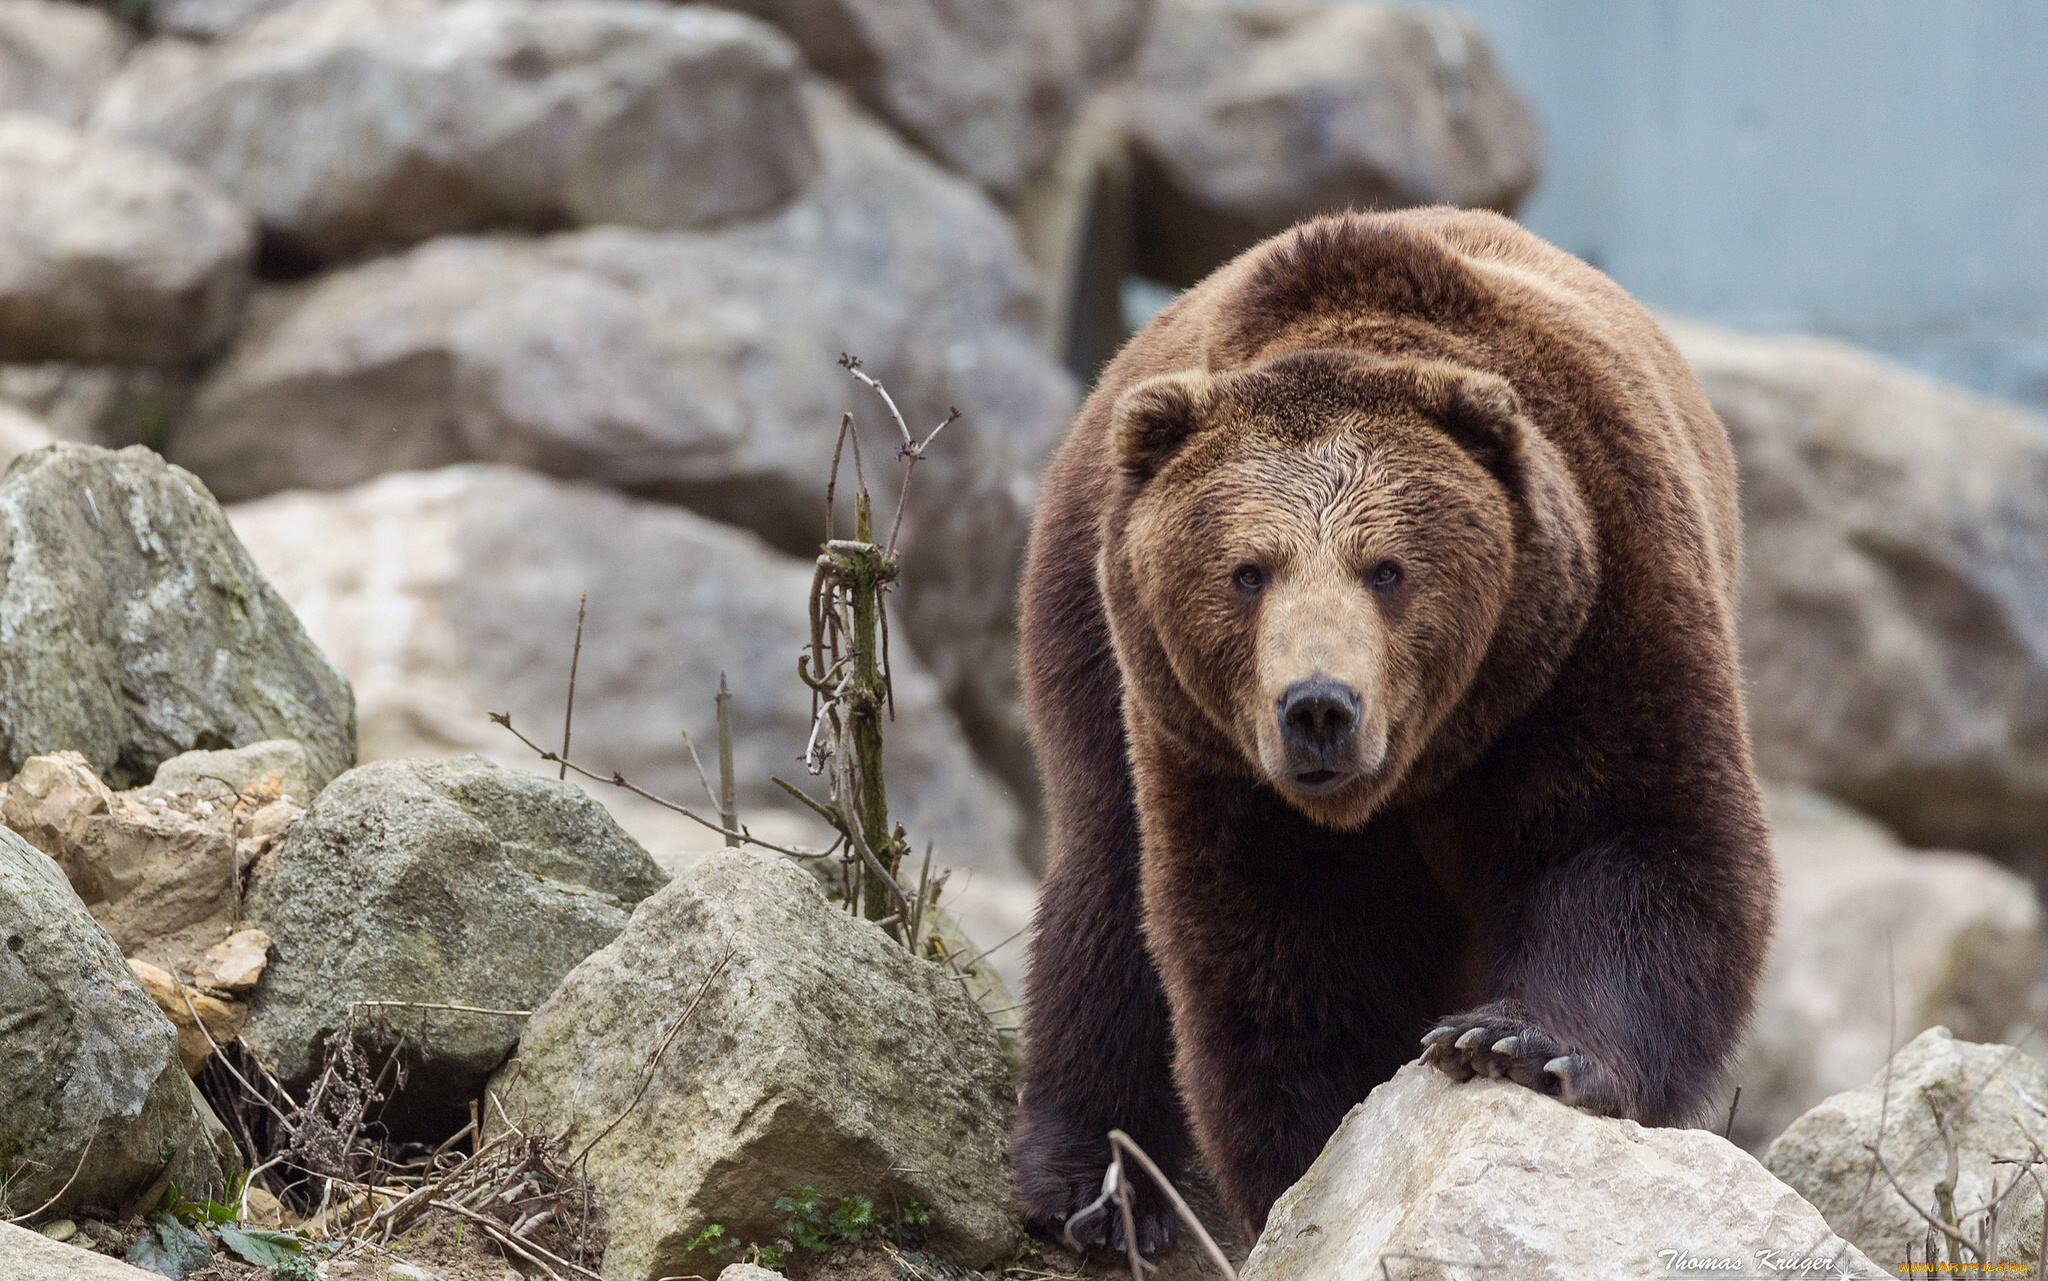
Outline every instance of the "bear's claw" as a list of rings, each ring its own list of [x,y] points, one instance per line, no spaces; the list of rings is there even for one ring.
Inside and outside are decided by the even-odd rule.
[[[1587,1057],[1570,1051],[1542,1029],[1512,1016],[1477,1010],[1435,1027],[1422,1037],[1424,1063],[1431,1064],[1458,1082],[1479,1076],[1508,1079],[1580,1108],[1612,1115],[1627,1114],[1607,1072]]]

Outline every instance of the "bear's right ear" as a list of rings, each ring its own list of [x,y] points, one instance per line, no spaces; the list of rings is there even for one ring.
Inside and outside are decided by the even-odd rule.
[[[1159,375],[1140,382],[1122,395],[1113,408],[1112,431],[1120,463],[1126,475],[1138,483],[1152,478],[1198,429],[1211,400],[1211,381],[1207,374],[1191,372]]]

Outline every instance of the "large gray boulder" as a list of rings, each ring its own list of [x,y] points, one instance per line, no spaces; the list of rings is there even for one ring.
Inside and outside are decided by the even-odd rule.
[[[869,1195],[880,1212],[914,1202],[930,1211],[930,1248],[957,1265],[979,1268],[1011,1252],[1017,1236],[1005,1151],[1015,1092],[993,1028],[948,969],[910,954],[874,926],[827,902],[810,876],[782,856],[733,851],[708,858],[641,905],[620,938],[573,970],[530,1022],[518,1055],[490,1086],[513,1118],[552,1134],[572,1126],[579,1147],[622,1118],[590,1151],[588,1172],[607,1214],[606,1276],[613,1281],[646,1281],[692,1273],[714,1277],[722,1262],[686,1245],[711,1222],[723,1225],[728,1242],[771,1241],[785,1232],[775,1199],[806,1183],[828,1198]],[[663,1054],[659,1049],[700,990],[704,999]]]
[[[1911,1248],[1926,1276],[1924,1245],[1930,1228],[1913,1205],[1936,1210],[1935,1184],[1948,1176],[1949,1152],[1942,1122],[1956,1145],[1957,1178],[1952,1191],[1957,1226],[1972,1240],[1986,1240],[1986,1210],[1998,1190],[2021,1186],[1999,1205],[1996,1259],[2021,1273],[2040,1258],[2044,1198],[2035,1179],[2023,1176],[2028,1158],[2048,1156],[2048,1120],[2048,1071],[2014,1046],[1961,1041],[1939,1026],[1917,1036],[1865,1084],[1827,1099],[1794,1122],[1772,1145],[1765,1160],[1771,1171],[1817,1207],[1837,1229],[1870,1256],[1902,1270]],[[2036,1164],[2035,1177],[2048,1172]]]
[[[540,768],[533,755],[486,718],[491,711],[510,711],[516,726],[550,747],[558,745],[579,596],[588,593],[589,610],[579,670],[571,756],[673,799],[703,807],[706,795],[680,733],[689,731],[708,769],[716,771],[713,701],[722,672],[729,679],[741,817],[763,833],[787,830],[764,818],[793,804],[769,779],[778,775],[819,791],[799,761],[811,729],[811,698],[795,674],[795,657],[808,638],[806,604],[814,566],[770,550],[751,536],[670,506],[494,465],[465,464],[426,473],[399,474],[338,494],[285,494],[232,509],[237,530],[324,647],[357,684],[367,759],[483,751],[508,764]],[[917,845],[935,841],[937,865],[992,871],[1013,868],[1018,816],[1003,788],[976,764],[928,671],[900,644],[892,655],[896,714],[885,733],[890,800]],[[600,787],[607,804],[632,798]]]
[[[58,0],[0,0],[0,112],[30,111],[70,125],[82,122],[136,39],[131,31],[101,8]]]
[[[1137,58],[1126,102],[1138,167],[1138,273],[1179,286],[1191,284],[1247,246],[1310,215],[1342,209],[1444,203],[1512,212],[1536,182],[1540,147],[1535,120],[1474,24],[1447,11],[1420,13],[1377,4],[1161,0]]]
[[[1794,787],[1772,786],[1765,796],[1779,873],[1778,923],[1749,1041],[1729,1082],[1743,1089],[1730,1137],[1758,1154],[1793,1120],[1830,1095],[1857,1087],[1882,1065],[1898,1041],[1942,1024],[1969,1041],[2001,1041],[2032,1020],[2031,991],[2041,944],[2042,913],[2032,884],[1980,855],[1907,849],[1875,823],[1826,798]]]
[[[1385,1275],[1439,1281],[1497,1275],[1524,1281],[1629,1281],[1669,1275],[1887,1276],[1794,1191],[1744,1151],[1703,1130],[1647,1129],[1631,1121],[1595,1117],[1504,1079],[1454,1083],[1434,1068],[1411,1063],[1352,1110],[1308,1172],[1277,1202],[1241,1273],[1244,1281],[1360,1281]],[[1787,1268],[1794,1259],[1814,1261],[1811,1268]]]
[[[1873,814],[1915,845],[1973,849],[2006,856],[2044,881],[2048,861],[2048,420],[1947,386],[1845,344],[1820,338],[1747,335],[1676,321],[1669,328],[1731,434],[1741,468],[1746,561],[1742,635],[1751,728],[1760,767],[1767,776],[1814,786]]]
[[[203,170],[255,211],[265,229],[299,251],[326,258],[482,227],[612,223],[662,228],[697,226],[770,209],[800,189],[816,164],[798,98],[799,55],[787,40],[759,22],[706,7],[617,0],[313,0],[267,17],[202,54],[172,53],[176,69],[142,57],[111,86],[95,117],[96,127],[156,146]]]
[[[0,1185],[6,1189],[5,1213],[60,1215],[87,1206],[112,1215],[156,1177],[171,1152],[195,1133],[174,1176],[188,1195],[221,1194],[235,1157],[232,1144],[178,1063],[176,1029],[142,991],[110,937],[95,923],[54,862],[9,830],[0,828],[0,1045]]]
[[[482,458],[637,490],[750,529],[780,549],[809,559],[823,536],[823,492],[842,411],[855,410],[882,520],[895,509],[898,438],[878,402],[832,362],[848,351],[888,385],[919,434],[962,409],[919,466],[905,523],[900,632],[934,672],[977,746],[1015,787],[1033,777],[1015,704],[1014,589],[1039,469],[1076,403],[1073,382],[1038,346],[1039,284],[1002,212],[976,190],[938,170],[823,87],[808,95],[824,166],[802,199],[775,217],[716,233],[658,233],[606,227],[536,240],[448,240],[327,277],[210,381],[166,448],[230,502],[293,487],[337,488],[393,470]],[[841,536],[850,531],[850,502],[841,502]]]
[[[504,769],[474,757],[437,762],[381,761],[356,768],[328,786],[251,879],[244,916],[264,930],[276,944],[253,1001],[243,1040],[286,1082],[304,1082],[320,1067],[324,1041],[348,1020],[354,1003],[364,1000],[456,1004],[497,1010],[532,1010],[546,998],[567,971],[614,938],[633,907],[667,879],[601,807],[575,786]],[[387,1018],[415,1047],[425,1027],[427,1052],[399,1099],[401,1111],[424,1114],[461,1113],[522,1034],[524,1019],[499,1014],[355,1007],[358,1026]]]
[[[995,192],[1012,193],[1046,161],[1060,132],[1089,85],[1129,57],[1151,8],[1151,0],[988,0],[965,6],[948,0],[731,0],[730,5],[781,25],[801,45],[811,65],[850,86],[866,106],[887,118],[946,164]]]
[[[186,750],[238,746],[270,739],[293,738],[305,747],[313,785],[323,784],[355,760],[355,712],[347,681],[325,659],[237,540],[219,506],[193,476],[140,446],[119,451],[62,442],[16,460],[0,480],[0,707],[0,771],[11,776],[31,756],[74,749],[115,788],[148,782],[161,762]]]
[[[213,350],[232,332],[251,280],[256,231],[250,216],[200,174],[155,151],[84,134],[44,117],[18,113],[0,117],[0,360],[57,360],[177,366]]]

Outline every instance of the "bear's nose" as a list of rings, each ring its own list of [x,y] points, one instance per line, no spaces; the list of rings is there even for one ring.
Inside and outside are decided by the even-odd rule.
[[[1361,695],[1349,686],[1325,676],[1317,676],[1291,684],[1279,700],[1278,711],[1284,738],[1295,749],[1323,756],[1342,746],[1354,732],[1360,719]]]

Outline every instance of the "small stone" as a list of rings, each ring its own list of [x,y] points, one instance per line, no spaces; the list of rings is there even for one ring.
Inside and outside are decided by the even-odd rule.
[[[286,1212],[281,1202],[263,1187],[251,1185],[245,1191],[243,1210],[243,1222],[253,1226],[274,1230],[281,1230],[288,1226]]]
[[[73,1238],[77,1232],[77,1225],[71,1219],[61,1219],[44,1225],[38,1229],[42,1235],[54,1241],[65,1242]]]
[[[196,1077],[217,1045],[224,1045],[236,1039],[249,1014],[245,1004],[226,1002],[178,982],[171,973],[145,961],[130,958],[128,964],[147,995],[160,1008],[178,1030],[178,1055],[188,1075]]]
[[[273,944],[271,938],[260,929],[244,929],[208,950],[194,973],[194,981],[197,986],[235,993],[245,993],[255,987],[268,963],[268,952]]]

